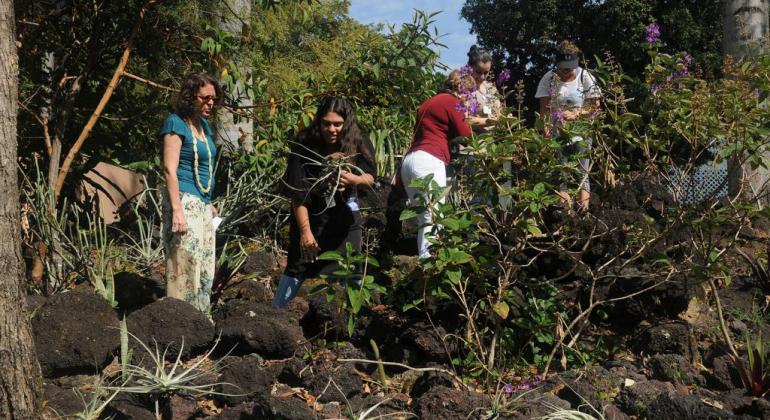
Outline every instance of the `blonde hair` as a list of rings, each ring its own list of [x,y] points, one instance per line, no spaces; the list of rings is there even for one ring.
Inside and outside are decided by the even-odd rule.
[[[557,47],[557,51],[562,54],[579,55],[581,51],[574,43],[568,40],[564,40],[559,43]]]
[[[463,75],[461,71],[457,69],[455,69],[448,74],[447,78],[444,82],[444,88],[450,91],[459,93],[463,86],[467,88],[466,90],[473,90],[475,86],[475,82],[470,75]]]

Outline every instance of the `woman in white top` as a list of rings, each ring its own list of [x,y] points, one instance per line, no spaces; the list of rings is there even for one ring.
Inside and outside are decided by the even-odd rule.
[[[583,118],[590,118],[592,114],[598,110],[601,94],[594,78],[589,72],[579,66],[579,60],[580,51],[574,43],[565,40],[558,45],[555,62],[556,70],[550,71],[543,76],[539,83],[535,97],[539,99],[540,111],[541,116],[550,116],[545,125],[545,136],[550,137],[563,126],[565,121],[573,121]],[[589,180],[590,164],[588,158],[580,158],[579,162],[582,173],[582,178],[578,193],[578,204],[583,211],[588,208],[590,197],[590,184]],[[578,153],[585,153],[591,146],[591,140],[576,136],[567,140],[565,146],[570,146]],[[564,192],[558,193],[565,202],[571,202],[570,197]],[[569,152],[564,149],[558,159],[565,161]]]

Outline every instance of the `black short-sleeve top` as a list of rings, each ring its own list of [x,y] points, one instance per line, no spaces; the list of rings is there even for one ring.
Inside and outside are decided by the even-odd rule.
[[[292,200],[302,203],[307,206],[311,215],[323,213],[327,209],[343,204],[354,210],[357,210],[357,198],[366,194],[369,187],[348,187],[342,192],[334,188],[337,180],[336,173],[328,177],[320,163],[327,157],[311,147],[301,143],[293,143],[287,162],[287,167],[279,190],[280,194]],[[351,157],[351,163],[360,171],[352,170],[358,175],[365,173],[376,177],[376,169],[374,161],[374,147],[368,136],[364,136],[360,144],[368,150],[371,161],[365,158],[364,153],[358,153]]]

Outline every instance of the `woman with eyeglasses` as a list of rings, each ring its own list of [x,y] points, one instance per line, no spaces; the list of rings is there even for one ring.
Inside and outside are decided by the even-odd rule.
[[[337,97],[327,97],[320,102],[311,125],[299,132],[292,147],[283,179],[282,194],[291,200],[290,237],[287,266],[279,281],[273,302],[273,307],[285,307],[294,297],[305,279],[331,273],[337,269],[337,263],[317,259],[319,255],[327,251],[335,251],[342,256],[346,256],[348,243],[354,252],[360,253],[362,244],[362,229],[358,198],[374,185],[376,171],[374,146],[358,125],[352,106],[347,100]]]
[[[593,76],[579,65],[581,52],[574,43],[564,40],[557,47],[555,58],[555,70],[547,72],[540,80],[535,97],[539,99],[540,114],[546,119],[545,130],[546,137],[556,137],[562,141],[562,150],[558,157],[562,163],[566,163],[571,155],[579,154],[584,155],[591,148],[591,140],[576,136],[565,136],[563,132],[564,125],[570,122],[592,117],[599,109],[601,92]],[[580,210],[588,210],[590,198],[590,183],[589,179],[590,161],[586,156],[577,158],[582,178],[579,184],[577,202]],[[572,203],[571,197],[564,190],[558,193],[566,204]]]
[[[466,107],[468,114],[468,121],[474,129],[483,130],[501,116],[502,112],[502,104],[500,99],[500,95],[494,83],[489,80],[492,68],[492,56],[488,51],[473,44],[468,53],[468,65],[472,71],[471,75],[475,83],[476,88],[473,92],[473,98],[468,98],[469,102],[473,103],[473,107]]]
[[[164,226],[162,234],[166,260],[166,296],[186,301],[210,317],[210,296],[215,270],[215,241],[213,219],[217,212],[211,204],[212,191],[215,185],[214,166],[217,151],[208,121],[215,107],[222,100],[222,90],[216,79],[204,74],[193,73],[186,76],[182,83],[173,111],[165,120],[159,133],[163,141],[163,162],[166,187],[162,202]]]

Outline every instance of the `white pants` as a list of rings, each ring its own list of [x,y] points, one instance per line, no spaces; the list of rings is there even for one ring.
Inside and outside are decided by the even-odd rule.
[[[433,180],[441,187],[447,186],[446,168],[444,162],[432,155],[426,152],[417,150],[407,154],[401,167],[401,176],[411,205],[418,205],[414,198],[419,194],[417,190],[409,186],[412,180],[432,174]],[[432,216],[431,211],[425,211],[418,215],[417,219],[418,221],[417,246],[419,256],[423,258],[430,257],[429,244],[426,237],[432,229]]]

